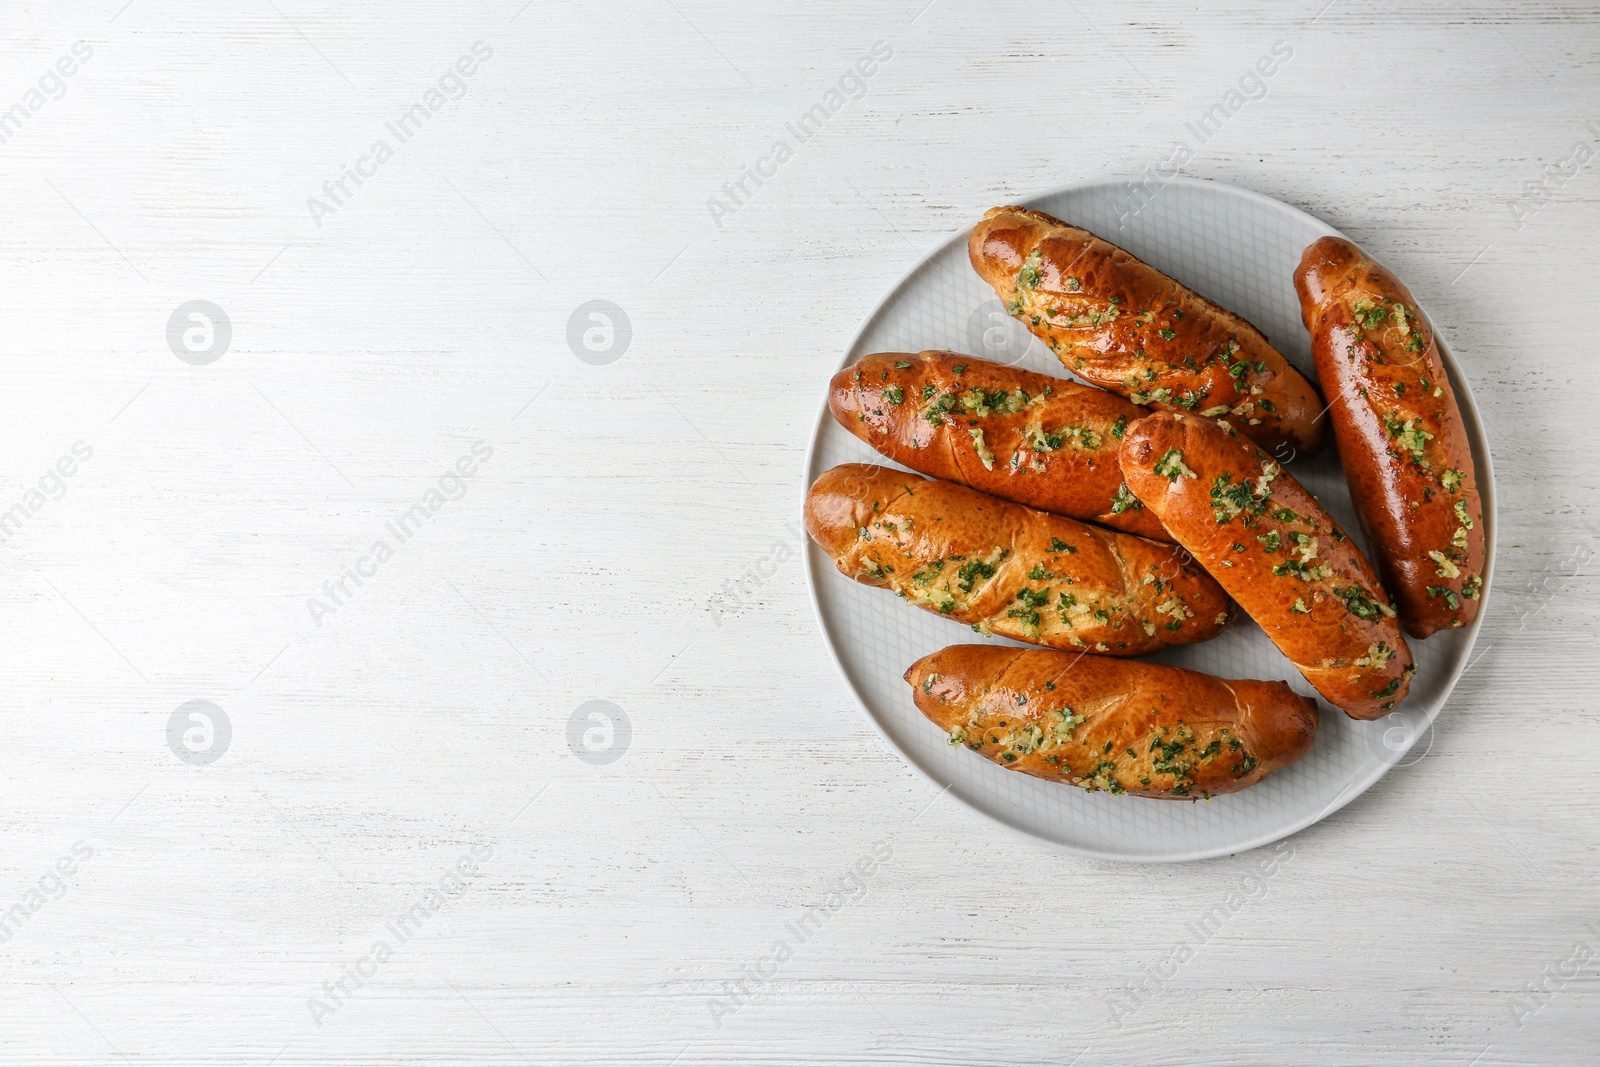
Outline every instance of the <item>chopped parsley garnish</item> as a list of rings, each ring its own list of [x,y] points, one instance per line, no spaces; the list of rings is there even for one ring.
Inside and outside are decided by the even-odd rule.
[[[1331,568],[1324,564],[1312,566],[1305,560],[1298,558],[1290,558],[1274,566],[1272,573],[1277,576],[1294,576],[1308,582],[1317,579],[1331,576]]]
[[[1126,482],[1123,482],[1112,500],[1111,510],[1113,514],[1121,514],[1129,510],[1141,509],[1143,505],[1131,492]]]
[[[1435,436],[1424,429],[1420,417],[1405,421],[1391,415],[1384,418],[1385,429],[1396,441],[1399,446],[1411,454],[1412,458],[1419,462],[1423,460],[1426,442]]]
[[[1231,473],[1225,473],[1214,479],[1210,495],[1217,524],[1225,523],[1247,511],[1252,515],[1259,516],[1267,511],[1271,501],[1271,482],[1281,470],[1275,465],[1269,463],[1263,470],[1263,475],[1252,485],[1248,480],[1233,484]],[[1252,522],[1247,519],[1246,526]]]
[[[1183,453],[1177,449],[1169,449],[1153,467],[1154,473],[1164,476],[1171,482],[1175,482],[1180,476],[1193,479],[1197,477],[1196,473],[1184,463]]]
[[[1035,428],[1029,442],[1035,452],[1046,453],[1059,450],[1063,444],[1065,439],[1062,433],[1048,434],[1041,428]]]
[[[1197,407],[1208,395],[1210,391],[1210,385],[1202,387],[1199,391],[1186,391],[1173,401],[1178,407],[1191,410]]]
[[[1456,611],[1460,606],[1460,599],[1454,591],[1446,587],[1440,586],[1426,586],[1427,595],[1431,598],[1438,597],[1443,597],[1450,608]]]
[[[1252,368],[1252,362],[1243,360],[1241,361],[1228,363],[1228,372],[1230,376],[1237,381],[1242,379]],[[1264,369],[1264,364],[1260,364],[1261,368]]]
[[[1363,301],[1355,304],[1352,309],[1355,320],[1360,326],[1363,331],[1370,330],[1380,325],[1389,318],[1389,309],[1382,305],[1374,305]]]
[[[1015,599],[1023,603],[1030,608],[1044,607],[1049,601],[1049,590],[1036,591],[1024,588],[1017,593]]]
[[[903,388],[898,385],[893,385],[885,388],[883,391],[884,395],[892,405],[900,405],[904,397]]]
[[[1353,662],[1356,667],[1370,667],[1381,668],[1395,657],[1395,652],[1384,641],[1379,641],[1370,647],[1367,653]]]
[[[1042,277],[1042,250],[1034,249],[1025,260],[1018,274],[1016,284],[1018,289],[1031,289],[1037,286]]]
[[[1359,585],[1343,589],[1335,588],[1332,593],[1344,601],[1348,611],[1359,618],[1371,620],[1382,616],[1393,617],[1395,613],[1393,609],[1371,597]]]
[[[964,592],[971,592],[975,581],[988,579],[993,577],[995,573],[994,565],[978,560],[972,560],[963,564],[958,573],[958,587]]]
[[[1232,475],[1227,472],[1215,478],[1210,493],[1213,510],[1218,524],[1226,523],[1255,502],[1248,482],[1232,483]]]

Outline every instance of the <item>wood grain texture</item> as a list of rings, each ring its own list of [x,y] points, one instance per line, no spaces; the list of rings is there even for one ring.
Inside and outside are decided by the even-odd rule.
[[[0,147],[0,362],[5,409],[0,510],[50,492],[0,544],[4,751],[0,913],[40,892],[0,948],[0,1060],[21,1064],[1338,1064],[1582,1064],[1600,1040],[1596,635],[1600,624],[1593,319],[1600,168],[1561,164],[1600,135],[1600,17],[1588,9],[1250,0],[1205,12],[1168,0],[1040,8],[1011,1],[758,5],[715,0],[600,5],[372,3],[29,2],[0,9],[0,110],[42,95]],[[901,764],[854,704],[819,639],[798,558],[803,451],[840,352],[863,315],[920,255],[994,206],[1073,179],[1142,175],[1182,140],[1187,174],[1244,184],[1321,215],[1391,267],[1424,304],[1470,378],[1495,446],[1501,544],[1478,657],[1415,762],[1280,850],[1159,869],[1080,861],[1001,835]],[[195,298],[223,306],[234,334],[222,359],[194,367],[168,350],[167,318]],[[221,759],[194,767],[168,750],[168,718],[196,698],[221,706],[234,735]],[[566,339],[573,311],[598,298],[626,309],[632,342],[608,365],[580,361]],[[616,762],[591,766],[568,741],[570,720],[591,699],[624,709],[632,737]],[[374,565],[371,548],[481,441],[494,451],[391,557]],[[482,40],[493,52],[404,144],[387,130]],[[1294,54],[1202,143],[1189,129],[1281,40]],[[802,143],[789,129],[882,40],[893,54]],[[425,901],[476,845],[493,853],[401,943],[384,925]],[[317,225],[307,204],[383,137],[394,150]],[[356,966],[373,973],[316,1026],[307,1002]],[[374,572],[317,620],[306,604],[358,563]],[[94,50],[57,98],[46,76],[79,39]],[[72,475],[39,484],[79,440],[94,452]]]

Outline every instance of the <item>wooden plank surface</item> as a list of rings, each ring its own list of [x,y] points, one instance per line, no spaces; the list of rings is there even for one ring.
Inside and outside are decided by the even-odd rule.
[[[616,4],[102,0],[0,8],[0,443],[4,775],[0,775],[0,1060],[21,1064],[1536,1064],[1592,1062],[1600,1034],[1597,494],[1595,297],[1600,261],[1600,13],[1585,5],[1311,3],[837,3],[634,0]],[[1494,440],[1503,546],[1481,650],[1421,758],[1282,848],[1167,869],[1084,862],[1004,836],[918,778],[882,743],[837,676],[813,620],[798,553],[802,460],[828,375],[861,316],[917,257],[993,205],[1075,179],[1140,175],[1185,141],[1183,173],[1250,186],[1323,216],[1383,257],[1429,305],[1471,380]],[[169,342],[169,318],[195,299],[223,309],[232,337],[214,363],[184,361]],[[605,356],[568,342],[574,313],[595,299],[624,310],[629,339]],[[845,79],[837,108],[802,140],[790,128]],[[1240,103],[1202,144],[1192,125],[1233,90]],[[1247,76],[1275,44],[1291,54],[1268,79]]]

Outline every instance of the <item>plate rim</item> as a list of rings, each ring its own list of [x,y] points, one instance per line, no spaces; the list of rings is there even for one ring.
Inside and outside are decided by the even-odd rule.
[[[929,766],[898,743],[872,710],[842,662],[823,615],[819,591],[821,549],[806,535],[803,559],[812,614],[834,666],[861,711],[890,748],[918,774],[988,822],[1052,850],[1090,859],[1129,863],[1183,863],[1241,854],[1288,838],[1342,810],[1384,778],[1431,728],[1461,679],[1476,661],[1470,659],[1489,608],[1498,538],[1497,494],[1491,453],[1482,418],[1468,382],[1445,339],[1435,329],[1435,340],[1461,407],[1471,413],[1468,441],[1480,470],[1478,486],[1486,524],[1484,580],[1477,613],[1460,656],[1466,665],[1452,674],[1425,722],[1392,762],[1381,763],[1368,774],[1347,784],[1336,798],[1316,814],[1275,827],[1241,843],[1157,856],[1129,856],[1112,847],[1104,851],[1057,841],[1003,819],[964,796],[954,781],[943,781]],[[907,269],[862,318],[829,376],[848,365],[851,353],[884,310],[933,259],[968,239],[976,222],[938,243]],[[1182,185],[1240,197],[1280,211],[1345,240],[1355,241],[1321,218],[1267,194],[1227,182],[1181,175],[1165,180],[1162,185]],[[825,392],[811,431],[803,465],[801,493],[802,505],[812,482],[817,449],[831,414]],[[1061,184],[1009,202],[1025,207],[1042,199],[1090,189],[1125,186],[1127,179],[1100,177]],[[1416,301],[1431,323],[1435,320],[1421,300]],[[1328,714],[1344,714],[1320,699]]]

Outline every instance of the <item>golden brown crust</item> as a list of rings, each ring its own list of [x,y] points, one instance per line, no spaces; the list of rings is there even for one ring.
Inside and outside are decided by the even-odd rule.
[[[1072,648],[1113,656],[1135,656],[1215,637],[1227,621],[1230,606],[1220,587],[1173,546],[1111,531],[990,497],[965,487],[875,465],[847,464],[826,471],[809,491],[804,514],[808,532],[848,578],[898,592],[907,602],[989,633],[1056,648]]]
[[[1100,389],[950,352],[874,353],[835,374],[830,386],[829,409],[840,424],[887,457],[930,476],[959,483],[1014,502],[1167,542],[1173,540],[1124,487],[1116,452],[1123,431],[1149,411]]]
[[[1319,378],[1328,392],[1335,439],[1359,516],[1385,582],[1395,594],[1405,631],[1418,638],[1469,623],[1477,616],[1486,556],[1482,509],[1470,444],[1430,325],[1398,278],[1346,240],[1326,236],[1305,249],[1295,280]]]
[[[1307,491],[1259,448],[1211,419],[1178,413],[1158,413],[1129,428],[1120,453],[1126,482],[1192,555],[1210,572],[1325,698],[1354,718],[1379,718],[1404,700],[1415,667],[1388,598],[1371,564]]]
[[[1184,286],[1110,242],[1046,214],[1017,207],[1000,207],[989,210],[969,238],[969,260],[1010,311],[1053,350],[1067,369],[1134,402],[1161,408],[1178,408],[1230,418],[1237,428],[1283,461],[1318,450],[1324,442],[1323,407],[1313,386],[1248,322]]]
[[[1225,680],[1191,670],[1050,651],[1010,649],[985,645],[957,645],[918,660],[904,674],[919,710],[958,743],[1009,769],[1083,788],[1158,798],[1197,799],[1239,791],[1303,757],[1312,746],[1318,722],[1316,701],[1295,694],[1284,681]]]

